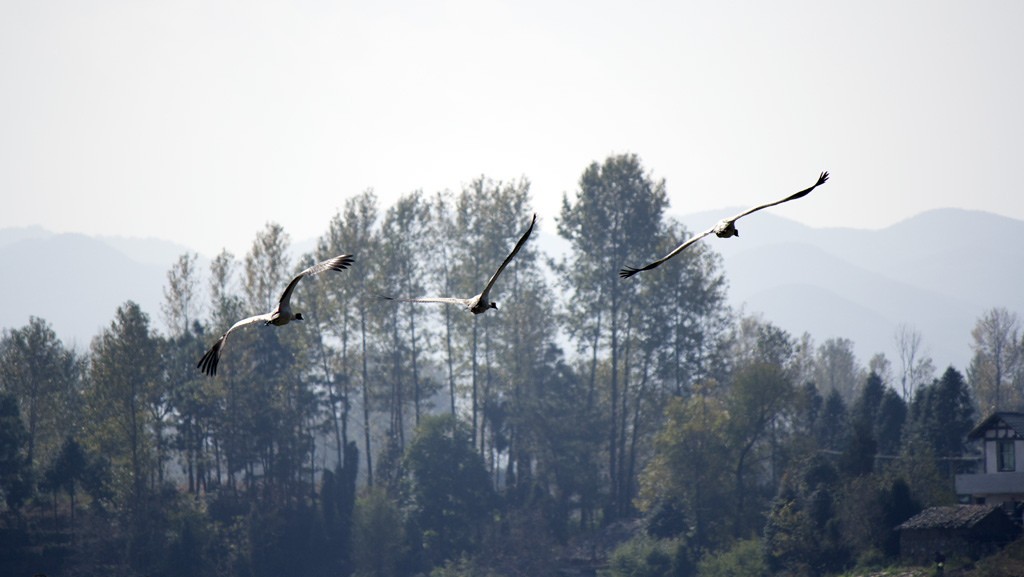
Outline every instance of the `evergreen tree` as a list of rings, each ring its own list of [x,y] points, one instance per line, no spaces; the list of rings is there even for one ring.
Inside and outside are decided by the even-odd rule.
[[[877,422],[879,409],[886,389],[880,376],[876,372],[871,372],[866,379],[852,410],[854,420],[860,420],[872,426]]]
[[[0,389],[0,495],[10,509],[17,511],[32,492],[32,474],[31,463],[26,454],[29,436],[23,424],[17,398],[11,393]]]
[[[858,477],[870,474],[874,469],[874,461],[877,450],[877,444],[872,432],[871,424],[863,419],[855,419],[852,424],[852,432],[849,440],[839,459],[839,467],[842,473],[849,477]]]
[[[807,380],[799,389],[796,406],[796,414],[793,422],[794,430],[805,436],[817,439],[814,435],[818,430],[818,421],[824,405],[824,400],[813,382]]]
[[[879,453],[883,455],[894,455],[899,451],[902,431],[907,417],[907,405],[896,391],[890,388],[886,388],[881,401],[875,423],[875,435],[877,439]]]
[[[839,451],[845,448],[848,436],[848,415],[846,405],[840,392],[833,388],[828,394],[825,400],[824,406],[815,427],[821,448],[833,451]]]
[[[964,377],[950,365],[941,377],[928,386],[918,388],[910,407],[909,440],[919,440],[932,450],[937,458],[959,458],[963,453],[967,433],[974,427],[974,409]],[[955,472],[951,462],[947,460],[942,468],[948,478]]]
[[[87,456],[82,446],[72,437],[67,437],[60,452],[44,473],[45,484],[51,488],[55,494],[60,488],[69,496],[70,502],[69,509],[72,523],[74,523],[75,511],[75,499],[78,488],[88,479],[90,464]]]

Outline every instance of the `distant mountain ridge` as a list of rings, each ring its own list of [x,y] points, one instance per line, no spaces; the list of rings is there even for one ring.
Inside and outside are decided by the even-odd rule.
[[[730,287],[730,301],[735,307],[745,303],[747,312],[761,312],[764,317],[797,337],[807,330],[818,343],[833,336],[853,339],[860,362],[866,363],[874,353],[884,352],[890,361],[897,361],[894,339],[896,328],[903,322],[919,329],[924,343],[939,370],[950,364],[963,371],[971,359],[970,333],[979,317],[996,305],[1024,314],[1024,273],[1017,247],[1024,246],[1024,222],[982,211],[936,208],[882,229],[812,228],[767,211],[741,221],[739,239],[706,239],[721,255]],[[737,213],[739,208],[676,217],[692,231],[703,230],[721,218]]]
[[[729,304],[748,313],[758,313],[796,337],[808,331],[818,345],[831,336],[853,339],[860,362],[864,364],[877,352],[884,352],[891,361],[897,361],[893,336],[900,322],[916,326],[939,371],[950,363],[963,371],[971,358],[970,333],[979,317],[995,305],[1024,315],[1024,270],[1015,251],[1024,244],[1024,222],[980,211],[938,208],[879,230],[808,227],[767,210],[739,222],[740,238],[702,240],[720,254],[729,284]],[[0,229],[0,265],[11,280],[0,284],[0,296],[7,305],[0,310],[0,328],[24,327],[30,314],[47,320],[65,342],[83,348],[112,320],[116,308],[129,299],[139,303],[157,329],[164,329],[160,308],[167,271],[182,253],[195,251],[167,240],[51,233],[40,227]],[[737,207],[675,217],[692,232],[704,230],[719,219],[740,212]],[[555,234],[553,223],[535,234],[539,250],[557,257],[569,251],[569,243]],[[314,238],[293,242],[292,258],[316,248]],[[200,268],[206,274],[209,256],[200,255]]]

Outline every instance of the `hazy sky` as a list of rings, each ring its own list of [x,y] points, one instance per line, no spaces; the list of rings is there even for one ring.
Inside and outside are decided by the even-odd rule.
[[[1024,196],[1017,185],[1024,138],[1024,2],[907,1],[891,2],[616,2],[488,1],[407,2],[33,1],[0,1],[0,227],[41,225],[53,231],[166,238],[211,255],[225,247],[241,256],[265,221],[279,221],[296,241],[319,235],[346,198],[372,186],[385,206],[409,191],[457,190],[481,173],[500,181],[528,177],[543,227],[553,231],[563,192],[574,193],[583,168],[614,153],[635,152],[656,178],[666,178],[673,214],[760,203],[811,185],[821,170],[830,170],[833,180],[806,199],[774,209],[783,216],[816,226],[882,227],[934,207],[972,207],[1024,220]]]

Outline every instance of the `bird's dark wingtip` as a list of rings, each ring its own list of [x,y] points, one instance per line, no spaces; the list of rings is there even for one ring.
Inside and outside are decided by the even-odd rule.
[[[634,275],[640,271],[640,269],[636,269],[631,267],[625,267],[619,271],[619,275],[621,279],[629,278]]]
[[[211,377],[216,376],[216,361],[206,362],[205,358],[196,366],[201,372]]]
[[[354,262],[354,258],[350,255],[346,255],[335,258],[331,262],[330,270],[339,271],[339,272],[344,270],[351,266]]]
[[[375,298],[378,301],[394,301],[395,299],[394,297],[390,297],[382,294],[377,294]]]
[[[816,185],[820,185],[824,183],[829,179],[829,175],[828,171],[823,171],[819,177],[818,181]]]
[[[197,369],[201,372],[211,377],[216,375],[217,366],[219,359],[219,355],[215,353],[215,349],[210,349],[201,359],[197,365]]]

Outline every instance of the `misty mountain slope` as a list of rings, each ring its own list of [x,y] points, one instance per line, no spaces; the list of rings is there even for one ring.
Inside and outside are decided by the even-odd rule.
[[[1024,276],[1020,251],[1024,237],[1024,222],[982,212],[953,209],[945,209],[926,212],[878,232],[889,251],[880,263],[887,273],[909,279],[919,284],[926,284],[937,291],[954,296],[969,295],[981,311],[999,305],[1024,313],[1024,291],[1020,290]]]
[[[52,233],[40,226],[35,225],[28,227],[12,227],[0,229],[0,249],[9,245],[25,240],[33,239],[40,240],[54,235]]]
[[[129,258],[100,240],[80,234],[59,234],[40,239],[31,237],[0,248],[0,270],[9,271],[10,277],[18,281],[0,284],[0,299],[6,304],[0,311],[0,326],[7,328],[20,328],[28,323],[30,315],[45,319],[66,345],[88,346],[90,340],[113,320],[117,308],[129,300],[136,301],[149,316],[153,327],[162,327],[159,307],[167,269],[159,266],[143,264]]]
[[[830,338],[847,338],[854,341],[857,356],[862,362],[874,354],[871,350],[871,343],[878,343],[878,334],[884,334],[892,324],[892,320],[874,310],[857,303],[818,285],[799,283],[777,284],[749,295],[741,304],[745,313],[757,313],[797,338],[805,332],[810,333],[816,346]]]
[[[93,237],[138,263],[155,265],[167,270],[184,254],[196,252],[184,246],[170,241],[150,237],[142,239],[119,236],[104,236]],[[204,271],[209,269],[210,258],[206,255],[199,255],[197,266]]]
[[[789,243],[743,251],[723,259],[736,298],[743,299],[753,293],[783,283],[801,283],[822,286],[849,300],[871,308],[889,318],[897,318],[907,313],[940,306],[947,309],[966,308],[970,306],[969,301],[950,297],[849,263],[813,245],[805,243]]]
[[[1024,291],[1018,290],[1024,278],[1019,249],[1024,241],[1024,222],[984,212],[955,209],[939,209],[923,213],[880,230],[869,230],[842,228],[813,228],[791,221],[769,209],[738,221],[740,237],[731,239],[710,238],[703,241],[725,257],[761,246],[774,246],[794,242],[811,244],[849,263],[902,282],[977,304],[979,310],[1000,306],[1024,312]],[[719,218],[730,216],[739,209],[733,208],[677,217],[692,233],[704,230]]]
[[[830,336],[853,339],[858,358],[865,363],[876,353],[884,352],[891,361],[898,359],[893,336],[901,322],[917,327],[938,366],[953,363],[962,369],[969,359],[968,338],[976,317],[969,302],[905,283],[847,263],[814,246],[794,243],[747,250],[723,260],[730,282],[730,300],[735,306],[744,302],[748,312],[761,312],[766,318],[796,336],[807,330],[818,344]]]

